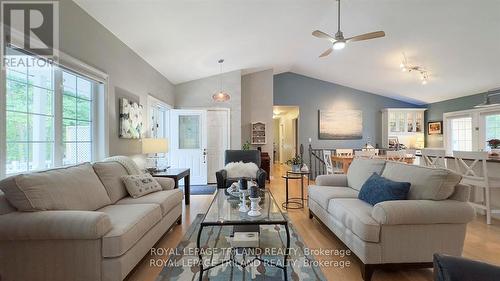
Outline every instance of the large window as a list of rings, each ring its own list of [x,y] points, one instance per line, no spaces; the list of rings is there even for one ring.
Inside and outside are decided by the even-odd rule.
[[[485,116],[485,129],[486,127],[485,134],[486,138],[485,141],[492,139],[500,139],[500,114],[490,114]]]
[[[472,151],[472,117],[462,117],[460,118],[453,118],[450,120],[451,124],[450,123],[451,142],[452,150],[457,151]]]
[[[48,65],[45,67],[29,67],[22,64],[18,64],[6,69],[6,167],[6,174],[10,174],[24,171],[44,169],[53,167],[54,163],[54,82],[54,70],[52,66]]]
[[[7,55],[22,63],[6,65],[5,86],[6,91],[5,102],[5,143],[0,142],[3,147],[1,151],[5,150],[5,168],[0,172],[0,176],[14,174],[27,171],[41,170],[57,166],[75,164],[95,160],[95,122],[96,96],[102,88],[102,84],[77,73],[56,65],[35,63],[32,57],[13,49],[7,48]]]
[[[150,134],[152,138],[164,138],[168,141],[170,137],[170,112],[171,106],[164,103],[149,95],[151,129]],[[157,163],[159,167],[164,167],[168,165],[167,160],[167,155],[163,153],[157,153]]]
[[[62,83],[63,87],[62,98],[62,124],[63,128],[62,133],[62,140],[64,148],[64,152],[63,165],[67,165],[90,161],[92,161],[92,142],[93,128],[92,124],[93,110],[93,86],[91,81],[66,71],[62,71]]]

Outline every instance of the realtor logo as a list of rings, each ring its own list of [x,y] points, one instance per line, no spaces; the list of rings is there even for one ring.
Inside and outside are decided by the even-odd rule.
[[[22,49],[30,53],[45,57],[54,59],[57,55],[59,39],[58,19],[59,13],[58,1],[1,1],[2,31],[3,54],[5,54],[5,48],[8,47]]]

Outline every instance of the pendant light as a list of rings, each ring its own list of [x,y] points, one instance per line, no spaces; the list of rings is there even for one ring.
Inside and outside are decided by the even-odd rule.
[[[216,102],[226,102],[230,100],[230,96],[227,92],[223,91],[222,80],[222,73],[223,69],[222,69],[224,61],[224,59],[219,59],[218,62],[220,66],[219,85],[219,90],[213,95],[212,96],[213,101]]]

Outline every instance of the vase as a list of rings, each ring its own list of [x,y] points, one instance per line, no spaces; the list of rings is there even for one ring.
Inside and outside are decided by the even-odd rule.
[[[495,156],[500,156],[500,149],[498,148],[491,148],[491,150],[490,155]]]
[[[299,164],[295,165],[292,165],[292,171],[295,172],[300,172],[301,165]]]

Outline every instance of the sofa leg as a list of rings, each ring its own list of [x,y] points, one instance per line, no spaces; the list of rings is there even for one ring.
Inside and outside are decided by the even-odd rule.
[[[314,216],[313,212],[309,209],[309,219],[313,219],[314,217]]]
[[[182,214],[177,220],[177,222],[176,220],[177,225],[181,225],[182,223]]]
[[[364,281],[369,281],[371,280],[375,267],[374,269],[374,265],[366,264],[361,263],[361,274]]]

